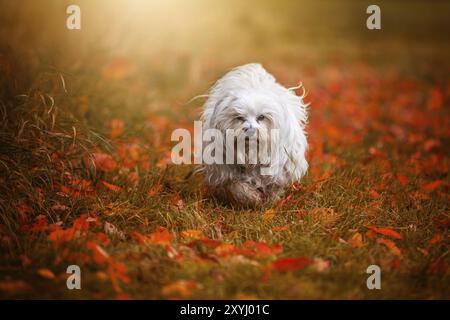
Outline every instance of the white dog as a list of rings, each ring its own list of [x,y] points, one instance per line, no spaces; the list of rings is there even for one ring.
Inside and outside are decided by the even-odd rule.
[[[281,86],[260,64],[253,63],[237,67],[229,72],[216,82],[209,92],[202,116],[204,133],[207,129],[217,129],[225,136],[230,129],[234,131],[236,138],[224,144],[225,154],[232,150],[238,159],[245,158],[244,163],[220,163],[204,164],[202,168],[205,174],[205,182],[220,199],[245,207],[252,207],[278,200],[288,185],[301,179],[307,171],[308,166],[305,156],[307,141],[304,130],[307,119],[307,106],[303,101],[304,96],[298,97],[293,90]],[[256,137],[256,144],[259,150],[265,146],[271,154],[270,159],[264,158],[258,153],[258,163],[249,163],[249,141],[251,137]],[[241,138],[245,139],[244,148],[239,148],[237,142]],[[271,167],[270,174],[263,174],[261,169]]]

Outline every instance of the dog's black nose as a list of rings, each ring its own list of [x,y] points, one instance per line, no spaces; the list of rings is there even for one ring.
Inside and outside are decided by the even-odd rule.
[[[256,129],[252,127],[248,128],[246,128],[245,131],[246,136],[252,136],[256,133]]]

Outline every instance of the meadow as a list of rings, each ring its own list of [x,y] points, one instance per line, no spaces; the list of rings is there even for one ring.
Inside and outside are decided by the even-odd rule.
[[[365,1],[201,1],[156,1],[145,4],[138,1],[78,1],[82,12],[82,30],[66,30],[65,25],[67,1],[0,1],[0,297],[4,299],[376,299],[450,299],[449,244],[449,180],[450,98],[448,22],[450,4],[439,0],[430,5],[420,1],[379,1],[382,13],[382,30],[366,30]],[[301,182],[291,186],[278,204],[254,210],[244,210],[217,203],[203,185],[201,174],[193,174],[194,165],[172,165],[170,134],[177,128],[193,129],[194,121],[199,119],[203,100],[191,98],[205,94],[214,81],[233,67],[250,62],[260,62],[286,87],[295,87],[300,81],[307,91],[306,101],[311,104],[307,129],[309,173]],[[382,289],[368,290],[366,268],[374,264],[382,269]],[[81,290],[67,290],[67,266],[78,265],[81,270]]]

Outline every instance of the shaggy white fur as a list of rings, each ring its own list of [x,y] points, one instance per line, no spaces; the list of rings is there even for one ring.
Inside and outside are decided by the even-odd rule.
[[[308,166],[305,156],[307,141],[304,130],[307,119],[307,106],[303,101],[304,96],[298,97],[294,91],[281,86],[260,64],[252,63],[235,68],[218,80],[210,90],[204,108],[202,119],[204,132],[208,129],[219,129],[225,137],[227,130],[233,129],[238,138],[256,136],[258,148],[267,147],[271,154],[270,160],[259,158],[258,164],[251,164],[247,162],[243,164],[204,164],[202,170],[204,171],[206,184],[211,187],[216,195],[223,200],[245,207],[252,207],[278,200],[287,186],[292,183],[300,180],[307,170]],[[237,148],[236,140],[224,145],[225,153],[234,149],[237,159],[242,158],[248,159],[248,139],[246,144],[247,148]],[[263,174],[261,169],[270,166],[271,174]],[[278,129],[278,136],[271,135],[272,129]]]

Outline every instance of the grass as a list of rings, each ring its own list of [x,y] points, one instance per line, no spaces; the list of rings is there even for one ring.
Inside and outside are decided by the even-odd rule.
[[[245,4],[207,6],[200,1],[190,8],[151,7],[155,25],[160,12],[173,14],[197,8],[210,12],[203,19],[187,15],[182,30],[176,23],[156,30],[141,28],[147,17],[134,12],[132,23],[101,2],[81,4],[86,16],[81,33],[70,33],[57,27],[61,20],[61,4],[45,0],[40,7],[25,1],[22,7],[1,1],[3,18],[0,38],[4,40],[0,57],[0,298],[108,299],[112,298],[285,299],[449,299],[448,243],[449,91],[447,44],[442,42],[440,30],[449,7],[442,3],[436,18],[417,2],[404,12],[402,25],[388,14],[400,11],[401,3],[381,5],[386,15],[383,33],[375,35],[357,27],[361,22],[348,12],[359,12],[362,6],[358,1],[339,8],[347,19],[331,14],[338,2],[306,3],[303,12],[293,4],[286,4],[271,15],[274,4],[266,1],[250,15]],[[300,79],[308,90],[311,107],[308,127],[310,172],[302,181],[287,190],[285,198],[275,206],[254,210],[240,210],[216,203],[202,185],[202,176],[192,173],[193,166],[177,166],[170,164],[170,134],[174,128],[190,128],[199,117],[201,100],[187,103],[192,97],[203,93],[229,67],[255,60],[260,61],[286,86],[295,86]],[[103,17],[95,15],[101,6],[105,16],[116,17],[112,38],[125,41],[121,49],[97,38],[105,34]],[[82,267],[82,290],[66,290],[66,267],[72,263]],[[374,263],[382,269],[382,290],[368,290],[366,268]],[[308,24],[317,11],[322,12],[340,37],[324,24],[315,28],[298,28],[298,18]],[[419,11],[427,23],[418,32],[408,31]],[[10,19],[7,10],[13,10],[18,21],[26,19],[27,23],[19,25]],[[197,32],[206,26],[214,26],[215,34]],[[44,23],[37,17],[44,9],[50,18]],[[297,258],[308,263],[305,267],[284,258]],[[232,13],[224,14],[220,7],[233,8]],[[142,29],[151,41],[142,42]],[[130,28],[129,38],[122,36]],[[170,34],[176,41],[166,41]]]

